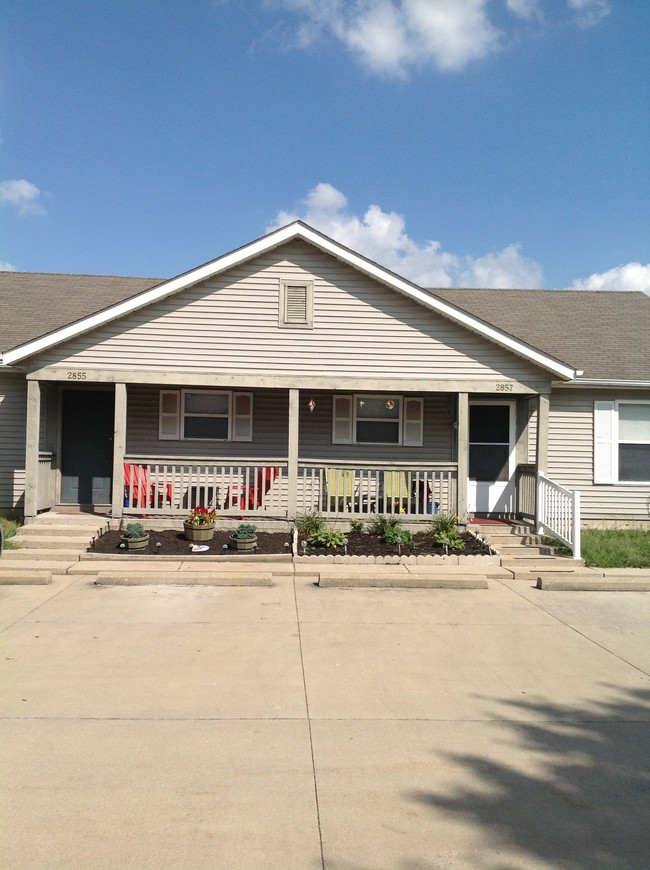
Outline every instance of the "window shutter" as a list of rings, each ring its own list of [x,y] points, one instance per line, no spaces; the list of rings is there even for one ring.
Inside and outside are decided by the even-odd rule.
[[[617,474],[617,442],[615,428],[615,401],[594,401],[594,484],[612,484],[616,482]]]
[[[232,419],[232,441],[253,441],[253,397],[252,393],[233,392]]]
[[[348,444],[353,443],[352,432],[352,396],[342,395],[335,395],[333,399],[332,430],[332,444]]]
[[[178,440],[180,437],[180,391],[176,390],[161,390],[159,397],[159,440]]]
[[[423,446],[423,400],[420,398],[404,398],[403,446]]]

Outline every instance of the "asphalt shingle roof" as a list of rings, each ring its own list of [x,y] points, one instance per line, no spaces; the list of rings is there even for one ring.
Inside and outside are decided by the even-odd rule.
[[[637,380],[650,381],[650,296],[641,292],[605,291],[454,289],[429,290],[433,295],[517,338],[529,345],[584,372],[584,378],[603,380]]]
[[[650,381],[650,296],[639,292],[516,290],[437,288],[427,292],[558,360],[584,371],[584,378]],[[12,272],[0,272],[0,351],[8,351],[107,308],[161,283],[164,279]]]

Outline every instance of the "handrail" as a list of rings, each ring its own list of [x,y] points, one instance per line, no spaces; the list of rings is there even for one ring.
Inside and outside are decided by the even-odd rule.
[[[580,492],[566,489],[541,473],[537,474],[537,533],[548,532],[573,549],[573,559],[581,559],[580,512]]]

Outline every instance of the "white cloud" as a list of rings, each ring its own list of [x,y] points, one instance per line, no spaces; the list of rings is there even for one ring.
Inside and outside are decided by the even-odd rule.
[[[384,212],[379,205],[370,205],[361,218],[348,212],[346,196],[330,184],[320,182],[303,201],[303,208],[298,212],[279,211],[269,231],[299,219],[374,261],[424,287],[476,286],[510,288],[536,288],[542,285],[542,268],[535,262],[522,256],[517,245],[512,244],[499,251],[476,258],[444,251],[438,241],[429,240],[419,245],[406,233],[404,217],[396,212]]]
[[[8,271],[13,272],[18,270],[16,266],[5,261],[0,261],[0,271]]]
[[[442,70],[459,70],[472,61],[487,56],[499,48],[501,34],[491,22],[487,13],[488,0],[278,0],[284,8],[302,14],[307,21],[298,28],[298,40],[302,47],[309,47],[320,35],[331,34],[358,57],[362,64],[374,72],[404,77],[410,67],[432,65]]]
[[[625,265],[619,266],[602,273],[595,273],[584,279],[576,279],[571,285],[569,289],[580,290],[641,291],[650,294],[650,264],[643,264],[636,262],[632,262]]]
[[[609,0],[567,0],[568,7],[575,15],[577,23],[582,27],[589,27],[597,25],[603,18],[610,14],[611,8]]]
[[[507,7],[510,12],[523,19],[530,20],[536,18],[541,20],[543,16],[537,0],[507,0]]]
[[[24,179],[8,180],[0,182],[0,203],[8,204],[16,208],[19,216],[36,215],[43,215],[45,211],[40,201],[41,191],[32,183]]]
[[[545,8],[541,0],[505,0],[506,9],[520,22],[502,20],[500,29],[494,22],[492,0],[266,0],[267,4],[280,7],[301,17],[294,34],[295,42],[303,49],[311,48],[320,38],[333,37],[357,58],[361,64],[374,73],[405,78],[411,70],[431,66],[443,71],[457,71],[476,61],[493,54],[505,45],[511,36],[510,29],[524,21],[544,22],[544,12],[559,20],[569,15],[579,27],[593,27],[611,12],[610,0],[566,0],[563,8],[547,4]]]

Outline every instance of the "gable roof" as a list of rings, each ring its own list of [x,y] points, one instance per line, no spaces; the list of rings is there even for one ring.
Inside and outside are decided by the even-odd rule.
[[[458,289],[434,289],[430,292],[467,312],[524,341],[533,344],[552,356],[559,357],[585,373],[582,380],[609,380],[650,382],[650,296],[641,292],[607,291]]]
[[[294,239],[301,239],[429,309],[551,372],[567,381],[575,377],[575,368],[563,362],[564,354],[551,354],[540,349],[538,344],[521,339],[514,331],[507,331],[455,304],[450,305],[440,294],[428,292],[300,222],[296,221],[221,257],[174,278],[161,282],[145,279],[102,279],[85,276],[65,276],[69,281],[67,293],[83,295],[83,288],[92,286],[96,305],[87,300],[87,313],[81,308],[75,308],[76,317],[63,323],[65,316],[70,313],[67,303],[57,314],[50,312],[49,322],[43,332],[34,331],[31,335],[16,342],[15,333],[10,338],[2,357],[4,365],[9,365],[183,290],[239,265]],[[5,282],[11,281],[11,276],[28,284],[31,278],[24,273],[4,273]],[[103,302],[113,295],[113,302],[98,306],[100,285],[103,280]],[[36,320],[39,316],[35,292],[31,314]],[[17,305],[15,296],[4,304]],[[137,288],[130,282],[138,280],[143,283]],[[25,317],[22,311],[21,322],[25,331]],[[52,287],[54,276],[48,276]]]

